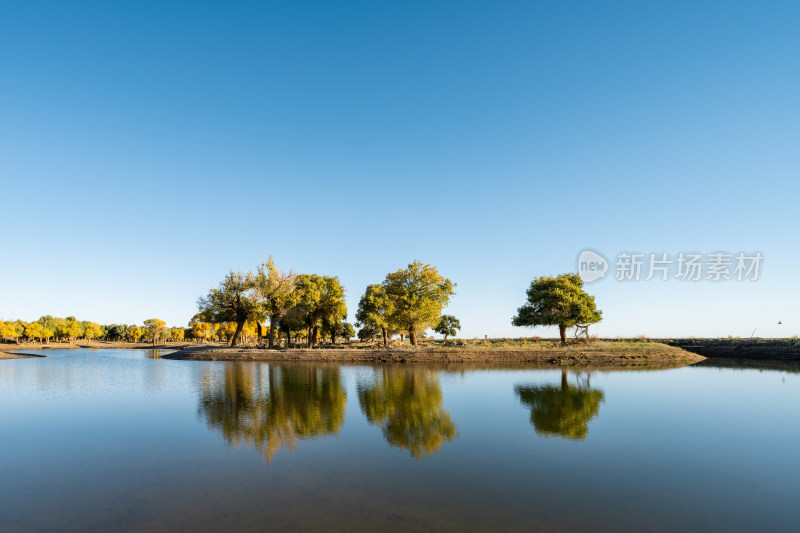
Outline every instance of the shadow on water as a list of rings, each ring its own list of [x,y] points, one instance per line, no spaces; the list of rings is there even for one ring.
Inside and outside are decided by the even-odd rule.
[[[708,358],[693,365],[700,367],[710,367],[724,369],[737,369],[748,370],[771,371],[779,371],[794,374],[800,373],[800,361],[789,361],[766,359],[726,358]]]
[[[413,367],[386,367],[373,370],[372,378],[358,383],[358,395],[361,408],[370,424],[380,427],[384,437],[391,446],[406,450],[413,458],[420,459],[438,452],[442,445],[457,436],[456,426],[447,411],[442,408],[442,392],[437,372],[425,368]]]
[[[204,417],[209,428],[219,432],[229,445],[254,447],[269,462],[280,449],[294,450],[298,439],[308,439],[337,434],[344,422],[346,394],[338,368],[327,368],[293,364],[257,365],[250,363],[225,364],[224,373],[207,373],[202,383],[199,413]]]
[[[531,422],[538,435],[559,437],[575,440],[584,440],[588,432],[588,422],[598,415],[600,404],[604,399],[603,391],[590,388],[590,372],[586,373],[583,380],[583,373],[577,373],[577,385],[569,385],[567,370],[563,368],[560,386],[551,385],[537,386],[515,386],[515,391],[523,405],[531,409]]]

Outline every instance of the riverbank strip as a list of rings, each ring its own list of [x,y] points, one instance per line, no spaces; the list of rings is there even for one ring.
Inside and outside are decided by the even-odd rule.
[[[703,361],[704,357],[673,347],[664,345],[655,349],[641,350],[632,349],[610,350],[593,350],[591,346],[578,349],[571,347],[560,349],[451,349],[447,350],[426,348],[341,349],[278,349],[193,346],[162,356],[163,359],[211,361],[332,362],[391,363],[524,363],[564,366],[594,367],[609,366],[619,367],[640,366],[657,366],[662,367],[683,366]]]

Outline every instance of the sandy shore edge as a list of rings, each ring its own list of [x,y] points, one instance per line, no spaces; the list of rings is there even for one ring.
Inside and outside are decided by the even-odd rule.
[[[690,365],[705,360],[703,356],[667,346],[664,351],[649,351],[643,354],[629,349],[623,352],[583,350],[467,350],[403,349],[290,349],[272,350],[260,348],[207,347],[189,347],[161,357],[165,359],[207,361],[332,362],[387,363],[474,363],[508,365],[529,364],[533,366],[542,365],[598,367],[602,366],[627,367],[670,367]]]
[[[21,352],[8,352],[0,351],[0,360],[5,359],[13,359],[36,358],[41,358],[47,356],[36,354],[27,353]]]

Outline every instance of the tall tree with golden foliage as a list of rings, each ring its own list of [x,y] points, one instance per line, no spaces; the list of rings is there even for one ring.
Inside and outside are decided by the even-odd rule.
[[[297,294],[295,290],[296,275],[293,271],[285,272],[279,270],[271,255],[268,261],[259,266],[256,276],[257,291],[265,312],[270,321],[270,327],[268,339],[268,347],[273,348],[275,344],[275,339],[279,322],[297,302]]]
[[[166,333],[166,322],[162,320],[156,318],[152,318],[144,321],[144,325],[147,331],[147,337],[151,340],[153,344],[156,344],[159,339],[163,337]]]
[[[412,345],[417,346],[417,335],[425,331],[429,326],[437,323],[441,314],[443,307],[447,306],[454,291],[456,284],[440,275],[435,267],[428,264],[423,265],[420,261],[416,260],[405,269],[401,269],[386,276],[383,286],[385,292],[392,302],[392,308],[388,321],[407,331]]]

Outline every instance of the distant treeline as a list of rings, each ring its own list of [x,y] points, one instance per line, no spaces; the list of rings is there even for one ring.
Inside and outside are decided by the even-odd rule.
[[[179,327],[167,328],[165,322],[156,318],[145,320],[143,325],[112,324],[104,325],[88,321],[81,321],[74,317],[61,318],[46,315],[33,322],[27,322],[20,320],[0,322],[0,338],[6,341],[17,342],[23,341],[44,342],[54,341],[69,342],[80,340],[139,341],[163,342],[168,341],[180,341],[192,336],[192,329]]]
[[[279,271],[271,257],[254,271],[231,271],[219,285],[198,301],[199,312],[190,320],[188,327],[167,327],[165,322],[156,318],[145,320],[143,325],[111,324],[103,325],[70,317],[58,318],[47,315],[30,324],[20,320],[0,323],[0,338],[8,342],[30,341],[47,342],[52,340],[71,342],[78,340],[138,341],[161,342],[192,340],[204,341],[216,340],[228,342],[232,345],[247,344],[251,339],[260,342],[266,337],[271,348],[280,345],[283,336],[286,347],[304,341],[309,348],[328,338],[332,344],[339,338],[347,340],[357,336],[362,340],[370,340],[381,335],[385,345],[393,335],[407,336],[413,346],[429,327],[446,336],[454,336],[461,325],[454,316],[440,314],[454,293],[455,284],[438,273],[435,267],[414,261],[405,268],[388,274],[382,283],[369,285],[360,300],[355,317],[359,332],[346,320],[345,290],[337,276],[330,276]]]

